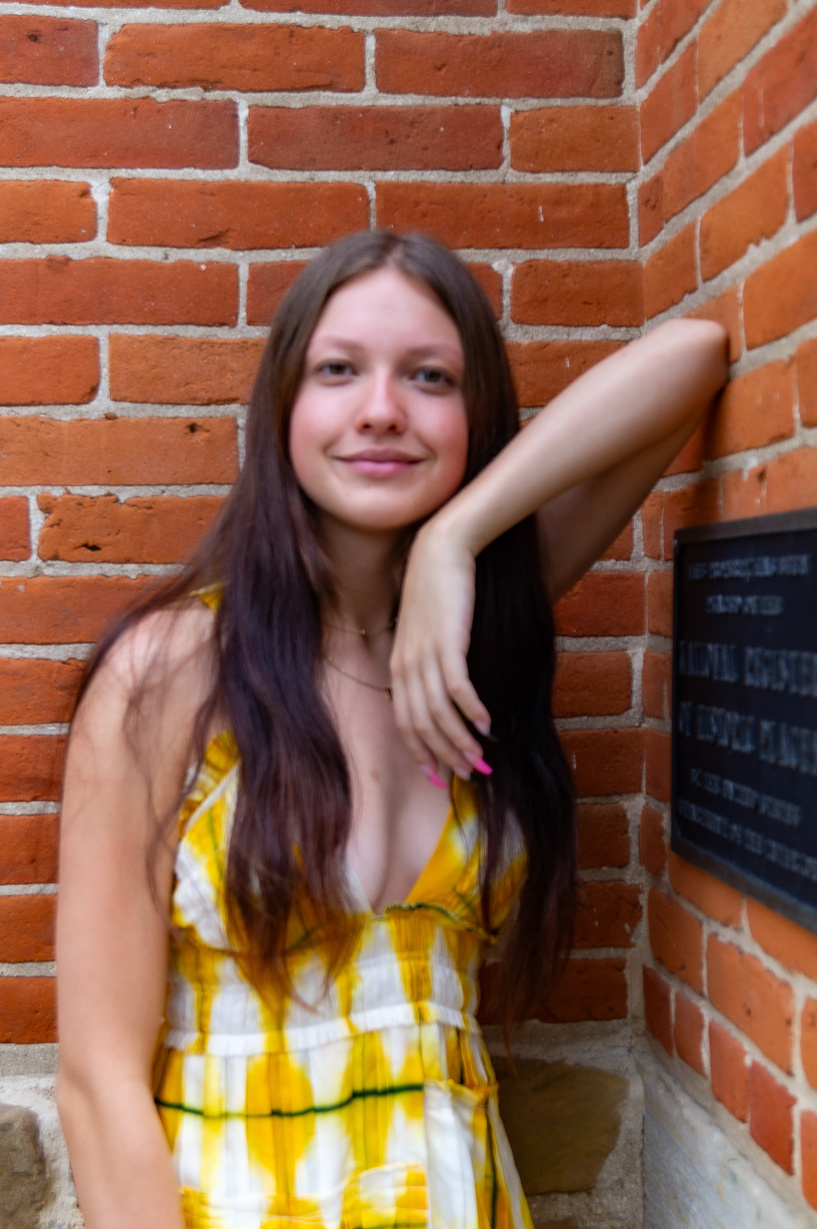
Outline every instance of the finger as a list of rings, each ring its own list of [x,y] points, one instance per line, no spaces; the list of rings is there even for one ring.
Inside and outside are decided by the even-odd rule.
[[[423,742],[416,732],[408,697],[408,692],[404,678],[393,675],[392,692],[395,720],[398,730],[418,766],[428,774],[437,774],[438,762],[432,751]]]
[[[466,660],[463,656],[453,656],[449,654],[443,658],[442,667],[446,687],[449,695],[459,711],[470,724],[482,734],[490,735],[491,723],[490,713],[480,699],[468,675]]]
[[[430,696],[425,676],[415,671],[408,681],[407,693],[412,726],[415,734],[437,759],[461,777],[466,778],[470,777],[471,767],[461,754],[456,745],[449,740],[440,726],[432,708],[439,708],[440,704],[439,691],[443,690],[441,683],[439,690]]]

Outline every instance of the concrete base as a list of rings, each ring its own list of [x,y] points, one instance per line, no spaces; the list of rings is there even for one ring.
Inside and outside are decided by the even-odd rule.
[[[46,1162],[46,1168],[42,1210],[39,1215],[39,1229],[82,1229],[83,1222],[77,1203],[71,1178],[68,1158],[54,1099],[54,1078],[49,1076],[21,1076],[0,1077],[0,1102],[32,1110],[37,1116],[42,1147]]]

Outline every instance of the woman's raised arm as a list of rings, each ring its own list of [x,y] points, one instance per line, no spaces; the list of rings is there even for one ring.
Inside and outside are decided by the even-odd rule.
[[[418,533],[409,558],[392,661],[394,696],[398,724],[417,761],[433,769],[439,761],[466,775],[482,749],[466,729],[460,711],[479,729],[488,729],[491,718],[468,679],[466,661],[472,619],[475,558],[489,543],[527,516],[537,511],[548,550],[550,592],[555,601],[574,583],[614,539],[692,432],[728,376],[725,332],[720,325],[708,321],[680,320],[665,323],[585,373],[552,401],[469,485],[452,498]]]

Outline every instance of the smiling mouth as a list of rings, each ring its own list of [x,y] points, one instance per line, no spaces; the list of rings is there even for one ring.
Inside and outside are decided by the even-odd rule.
[[[376,476],[388,476],[405,472],[413,466],[419,463],[423,459],[395,451],[383,451],[367,450],[356,454],[338,458],[342,463],[360,474]]]

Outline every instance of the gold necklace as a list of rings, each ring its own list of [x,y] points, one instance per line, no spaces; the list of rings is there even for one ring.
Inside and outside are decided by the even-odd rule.
[[[372,683],[353,674],[340,665],[324,653],[322,655],[325,662],[342,675],[355,682],[374,691],[378,691],[384,694],[390,702],[393,699],[391,686],[384,686]]]
[[[333,630],[348,634],[358,635],[365,639],[394,629],[396,622],[396,618],[393,618],[389,623],[382,627],[370,631],[364,627],[359,629],[355,628],[347,628],[324,620],[323,625]]]

